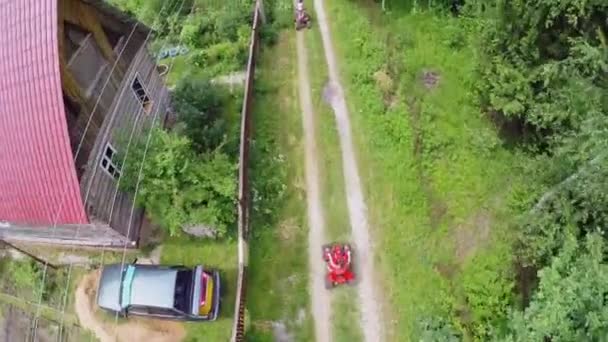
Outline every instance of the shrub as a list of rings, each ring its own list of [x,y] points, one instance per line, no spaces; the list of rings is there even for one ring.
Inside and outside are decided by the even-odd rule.
[[[183,79],[177,85],[175,90],[172,95],[173,105],[178,114],[179,121],[183,124],[182,127],[183,132],[190,140],[195,150],[199,153],[207,152],[215,149],[224,141],[227,123],[222,116],[222,112],[223,106],[228,97],[227,90],[220,85],[213,84],[207,79]]]
[[[192,149],[190,139],[154,127],[143,167],[141,162],[146,148],[146,139],[139,139],[131,148],[127,162],[124,166],[121,185],[122,189],[133,193],[138,182],[139,174],[141,167],[141,177],[136,202],[147,209],[151,219],[167,229],[171,235],[178,235],[184,225],[206,224],[215,227],[219,236],[225,235],[229,226],[234,223],[235,213],[234,197],[236,192],[235,171],[236,167],[224,153],[214,152],[197,155]]]
[[[468,262],[462,276],[462,283],[466,300],[472,316],[471,329],[475,338],[482,341],[489,339],[494,332],[493,328],[506,324],[508,311],[512,300],[512,292],[514,284],[509,264],[504,261],[510,259],[510,249],[502,247],[495,248],[491,250],[480,253]]]

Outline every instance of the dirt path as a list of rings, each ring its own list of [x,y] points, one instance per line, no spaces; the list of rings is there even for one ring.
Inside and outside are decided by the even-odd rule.
[[[322,245],[326,240],[324,231],[325,224],[321,202],[318,162],[313,106],[311,98],[311,89],[308,70],[308,61],[306,48],[304,40],[304,32],[297,32],[297,39],[299,93],[302,115],[303,127],[305,139],[305,163],[307,198],[309,229],[309,262],[311,281],[311,309],[314,320],[316,342],[331,342],[331,318],[329,293],[324,287],[324,264],[321,259]]]
[[[124,323],[121,319],[119,324],[114,325],[114,318],[107,315],[106,319],[102,319],[103,315],[101,312],[97,312],[95,305],[96,291],[99,276],[99,272],[94,272],[82,278],[77,288],[75,296],[75,308],[82,327],[92,331],[97,338],[102,342],[132,342],[136,341],[155,342],[177,342],[182,341],[185,337],[185,331],[182,325],[176,322],[160,321],[149,319],[142,320],[131,318]]]
[[[358,286],[361,317],[361,327],[366,342],[383,341],[382,329],[378,297],[378,292],[374,285],[373,248],[369,231],[366,208],[354,150],[348,111],[344,96],[344,92],[339,80],[338,66],[331,39],[330,31],[324,9],[323,0],[314,0],[316,15],[323,42],[330,80],[325,92],[325,96],[329,101],[334,111],[341,145],[344,176],[348,208],[352,232],[352,236],[356,254],[356,265],[360,280]]]

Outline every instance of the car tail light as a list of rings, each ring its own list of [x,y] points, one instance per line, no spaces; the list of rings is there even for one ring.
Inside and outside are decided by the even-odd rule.
[[[214,284],[213,282],[213,278],[208,275],[207,273],[203,272],[201,278],[201,293],[199,303],[199,315],[208,315],[212,309],[213,293],[213,288]]]

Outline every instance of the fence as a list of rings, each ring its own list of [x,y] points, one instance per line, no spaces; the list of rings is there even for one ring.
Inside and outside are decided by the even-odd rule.
[[[239,154],[238,197],[238,271],[237,288],[232,338],[232,342],[241,342],[245,340],[245,320],[248,262],[248,245],[250,225],[250,211],[251,205],[249,175],[249,156],[252,125],[253,91],[255,75],[256,61],[259,50],[259,27],[262,23],[263,13],[260,0],[257,0],[255,6],[246,75],[244,98],[241,117],[240,148]]]

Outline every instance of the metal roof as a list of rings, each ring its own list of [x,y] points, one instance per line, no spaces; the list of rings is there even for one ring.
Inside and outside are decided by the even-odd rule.
[[[82,200],[71,149],[63,101],[58,54],[58,33],[57,0],[0,0],[0,221],[46,225],[55,223],[62,224],[72,223],[83,224],[88,223]]]

